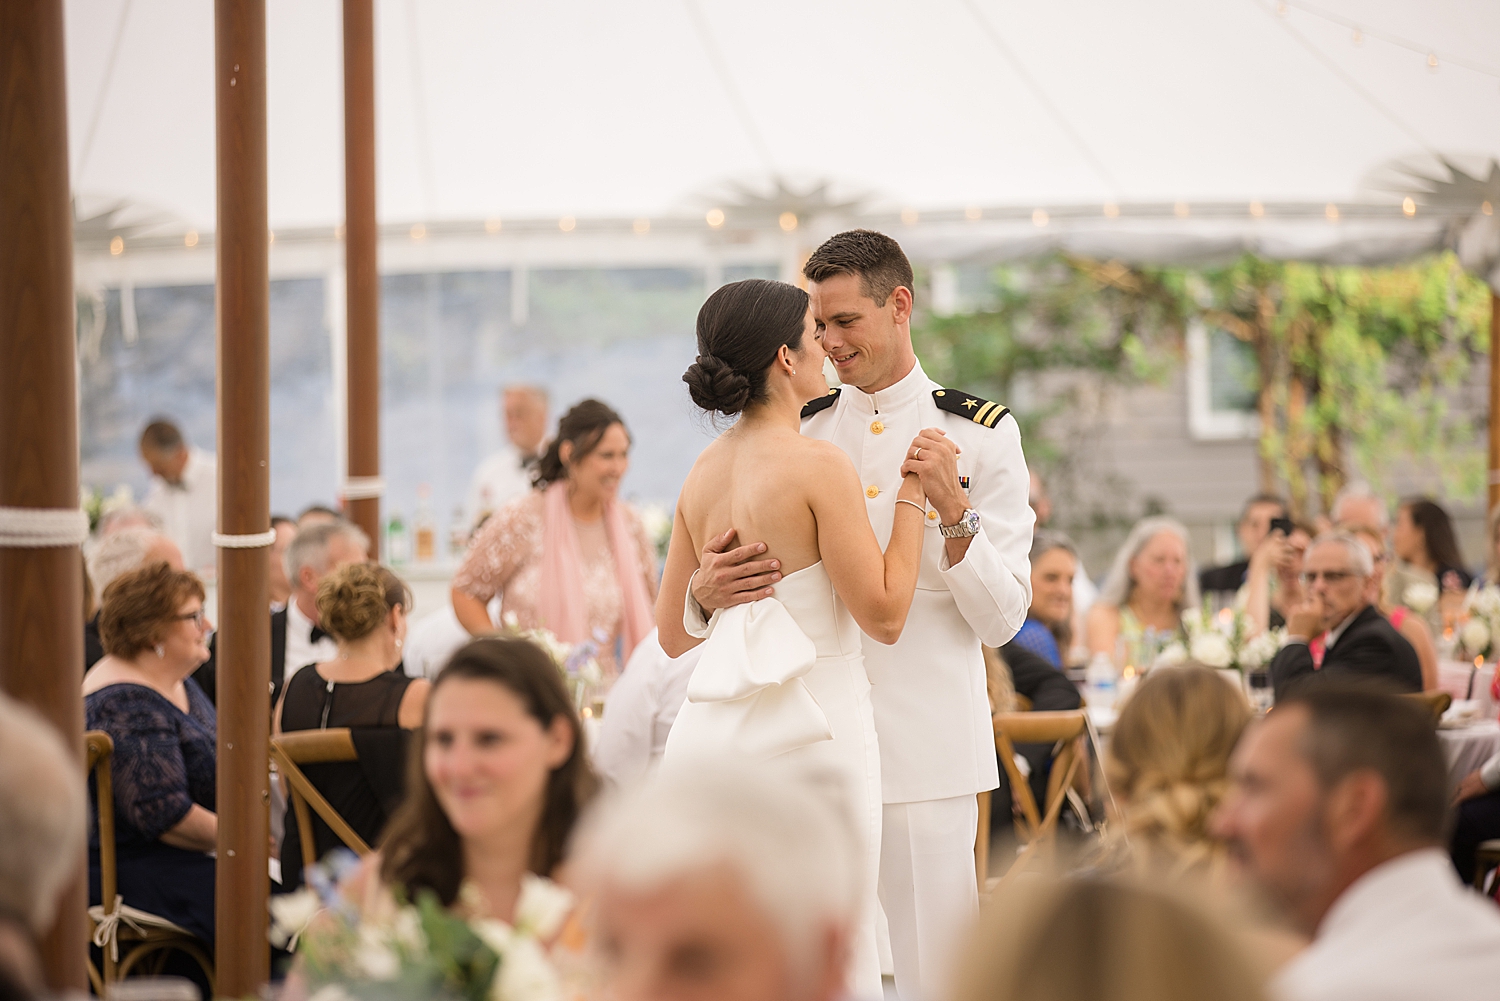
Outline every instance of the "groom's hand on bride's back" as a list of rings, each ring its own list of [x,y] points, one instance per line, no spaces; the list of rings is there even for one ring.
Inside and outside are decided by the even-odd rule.
[[[708,613],[720,608],[725,608],[771,596],[773,585],[781,579],[779,560],[759,558],[766,552],[766,545],[759,543],[731,548],[736,538],[736,531],[732,529],[706,543],[699,568],[692,580],[691,593],[695,601]]]

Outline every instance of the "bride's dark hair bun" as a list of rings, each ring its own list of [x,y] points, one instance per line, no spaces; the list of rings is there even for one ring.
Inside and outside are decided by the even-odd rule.
[[[698,407],[708,411],[715,411],[732,416],[744,410],[752,398],[752,388],[748,376],[736,371],[726,362],[711,354],[699,356],[684,374],[683,381],[688,385],[690,396]]]
[[[765,398],[767,370],[775,360],[782,345],[800,349],[808,303],[807,292],[791,284],[762,279],[749,279],[724,285],[707,298],[697,317],[698,358],[683,375],[694,403],[702,409],[732,416]]]

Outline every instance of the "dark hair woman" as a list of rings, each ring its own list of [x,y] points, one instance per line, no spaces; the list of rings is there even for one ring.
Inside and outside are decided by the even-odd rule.
[[[502,594],[501,616],[514,618],[522,628],[544,627],[569,644],[600,641],[599,661],[609,679],[651,629],[656,582],[655,554],[635,510],[618,498],[619,484],[628,468],[631,440],[619,415],[604,403],[589,398],[572,407],[560,420],[557,435],[540,461],[536,479],[537,491],[502,508],[481,528],[452,583],[452,601],[457,618],[473,636],[494,630],[485,605],[497,594]]]
[[[581,725],[555,663],[540,648],[523,639],[482,639],[461,648],[434,680],[420,737],[409,760],[407,798],[390,823],[378,853],[367,861],[346,892],[362,907],[378,906],[376,891],[381,887],[400,890],[410,899],[430,890],[443,905],[484,910],[472,915],[512,923],[526,875],[552,877],[561,862],[572,828],[598,788],[581,737]],[[477,897],[459,896],[466,883],[478,891]]]
[[[112,769],[118,890],[125,904],[167,919],[199,936],[211,950],[214,937],[215,862],[210,853],[216,849],[216,714],[213,706],[191,675],[209,656],[207,641],[213,627],[204,614],[204,586],[194,574],[157,562],[117,577],[103,591],[99,630],[105,654],[85,675],[83,687],[86,729],[108,732],[113,741]],[[100,901],[97,828],[91,835],[91,901],[113,911],[114,901]]]
[[[866,510],[883,486],[863,484],[850,458],[836,445],[800,434],[803,405],[829,394],[821,369],[826,358],[805,291],[785,283],[751,279],[723,286],[707,299],[698,316],[698,358],[683,377],[698,407],[740,419],[700,454],[680,494],[657,614],[659,637],[666,652],[678,656],[697,642],[684,627],[685,599],[705,546],[733,529],[742,545],[762,544],[777,573],[753,601],[716,612],[708,630],[715,632],[693,672],[687,701],[673,724],[661,767],[722,752],[809,762],[840,777],[865,848],[864,892],[867,905],[852,947],[850,994],[876,995],[881,985],[874,916],[881,809],[878,754],[860,630],[884,644],[900,638],[912,602],[921,559],[926,503],[918,478],[896,462],[878,482],[896,496],[884,554]],[[773,688],[776,700],[746,697]],[[903,459],[910,462],[915,444],[905,447]]]
[[[1443,507],[1428,498],[1412,498],[1401,501],[1392,534],[1392,547],[1399,562],[1388,578],[1389,598],[1393,604],[1407,606],[1425,616],[1435,635],[1440,635],[1457,609],[1461,594],[1472,583],[1472,577],[1464,566],[1451,519]],[[1437,601],[1418,594],[1414,584],[1432,584],[1437,590]]]

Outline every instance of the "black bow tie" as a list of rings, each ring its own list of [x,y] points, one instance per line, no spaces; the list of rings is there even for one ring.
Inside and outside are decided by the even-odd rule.
[[[331,635],[318,625],[313,625],[310,634],[310,643],[317,643],[320,639],[325,638]]]
[[[539,463],[541,456],[537,454],[526,455],[521,457],[520,466],[523,470],[532,468]]]

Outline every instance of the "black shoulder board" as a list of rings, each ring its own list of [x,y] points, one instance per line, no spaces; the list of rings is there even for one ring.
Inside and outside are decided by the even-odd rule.
[[[835,403],[841,390],[837,387],[829,390],[826,396],[816,399],[806,404],[801,411],[801,418],[805,420],[830,407]]]
[[[973,421],[988,428],[994,428],[1000,420],[1010,412],[1007,407],[955,389],[938,389],[933,392],[933,399],[938,408]]]

